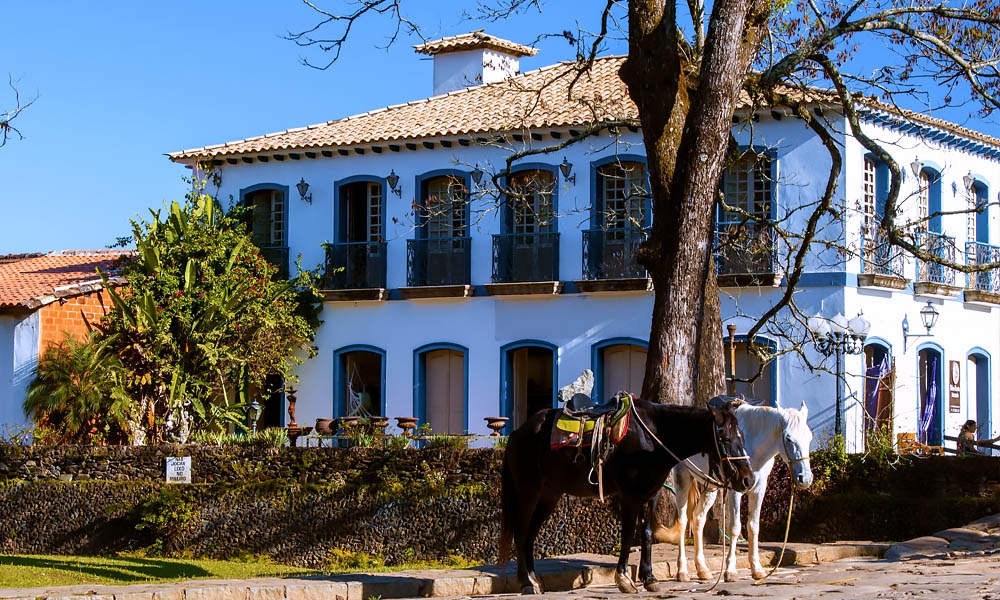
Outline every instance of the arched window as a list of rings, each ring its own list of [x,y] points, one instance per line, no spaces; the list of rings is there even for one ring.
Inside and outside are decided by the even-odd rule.
[[[639,246],[644,241],[652,219],[646,163],[640,161],[641,157],[617,156],[606,162],[596,164],[596,194],[591,217],[591,229],[583,231],[583,274],[585,280],[601,280],[647,278],[646,270],[636,261]]]
[[[335,182],[335,242],[327,246],[328,279],[325,284],[334,289],[359,289],[382,288],[386,286],[386,245],[384,237],[384,194],[385,186],[382,179],[371,175],[358,175]]]
[[[241,190],[242,205],[248,209],[246,216],[248,229],[253,242],[260,250],[265,259],[276,266],[282,279],[288,279],[288,257],[287,186],[266,183],[252,186]]]
[[[468,236],[468,206],[466,174],[455,171],[437,171],[423,177],[419,183],[421,197],[416,210],[418,226],[414,239],[407,241],[407,286],[439,286],[469,284],[471,268],[471,240]]]
[[[717,242],[716,263],[719,275],[734,276],[754,274],[772,274],[776,272],[774,236],[767,222],[774,218],[774,173],[775,159],[772,152],[754,148],[746,148],[739,154],[723,172],[721,183],[723,202],[719,207],[717,218]]]
[[[468,219],[466,186],[463,179],[452,175],[441,175],[424,180],[421,199],[417,210],[424,237],[434,239],[465,238],[467,230]]]
[[[494,236],[493,255],[493,283],[507,283],[558,280],[558,249],[559,235],[557,231],[556,212],[557,197],[555,167],[539,164],[535,165],[522,165],[508,177],[507,191],[502,210],[502,233]]]
[[[622,239],[627,235],[626,231],[630,229],[641,229],[648,226],[648,211],[646,207],[649,197],[647,182],[646,165],[640,162],[626,161],[617,161],[598,167],[599,208],[601,228],[608,232],[608,239]]]

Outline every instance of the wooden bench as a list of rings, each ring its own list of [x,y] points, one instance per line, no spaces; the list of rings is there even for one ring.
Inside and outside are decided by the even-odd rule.
[[[976,441],[975,445],[982,449],[1000,450],[1000,446],[984,442]],[[943,439],[947,441],[956,442],[956,448],[960,448],[959,438],[945,435]],[[955,454],[960,454],[962,453],[959,449],[953,450],[945,447],[945,451]]]
[[[947,449],[940,446],[935,446],[924,444],[918,441],[915,433],[909,433],[905,432],[897,434],[897,452],[901,455],[905,454],[928,455],[943,455]]]

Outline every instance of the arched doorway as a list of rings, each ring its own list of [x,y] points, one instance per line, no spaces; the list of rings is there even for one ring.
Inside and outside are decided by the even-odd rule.
[[[335,352],[334,367],[334,400],[333,417],[350,415],[365,416],[384,414],[384,351],[374,346],[348,346]]]
[[[977,438],[986,439],[994,437],[992,417],[990,403],[991,394],[990,383],[990,362],[989,357],[984,351],[974,350],[967,357],[966,380],[966,396],[970,412],[975,415],[977,423]],[[988,453],[992,452],[988,449],[984,450]]]
[[[601,399],[606,399],[623,390],[636,395],[640,394],[645,373],[646,353],[646,342],[630,338],[607,340],[594,346],[595,382],[593,395]]]
[[[736,336],[733,342],[727,337],[725,341],[725,352],[726,374],[735,378],[733,384],[727,392],[762,401],[765,405],[774,406],[777,400],[774,385],[776,362],[773,361],[762,369],[760,360],[756,354],[751,351],[750,345],[744,336]],[[768,340],[762,340],[758,338],[758,343],[773,348],[773,343]],[[793,406],[797,409],[799,405],[797,401]],[[735,373],[732,367],[735,358]]]
[[[868,343],[864,348],[865,364],[864,411],[864,421],[865,443],[867,444],[872,435],[888,436],[888,442],[892,443],[891,437],[893,429],[895,364],[887,345],[877,341]]]
[[[502,347],[502,359],[501,372],[503,376],[502,387],[504,416],[510,417],[506,430],[511,431],[523,423],[526,419],[537,411],[553,407],[556,387],[556,347],[549,343],[537,341],[521,341]]]
[[[918,402],[919,411],[918,416],[918,440],[926,444],[939,446],[943,445],[942,428],[944,408],[943,403],[942,383],[943,358],[940,350],[933,347],[927,347],[919,351],[918,358],[919,397]]]
[[[416,415],[423,423],[428,425],[434,434],[448,434],[455,435],[467,433],[466,349],[460,346],[449,344],[437,344],[419,348],[415,353],[416,358],[417,392],[416,396],[417,408]]]

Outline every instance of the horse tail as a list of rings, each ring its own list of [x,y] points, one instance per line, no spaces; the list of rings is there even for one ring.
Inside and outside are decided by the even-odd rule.
[[[512,476],[506,455],[502,469],[501,494],[501,510],[500,531],[498,543],[498,566],[503,568],[510,559],[513,542],[513,532],[514,512],[517,506]]]
[[[687,516],[689,524],[693,522],[695,514],[701,510],[701,503],[703,502],[702,493],[698,484],[692,481],[688,488]]]

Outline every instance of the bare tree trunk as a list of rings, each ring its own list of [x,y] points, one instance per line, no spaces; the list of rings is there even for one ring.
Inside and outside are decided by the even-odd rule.
[[[692,405],[724,390],[724,363],[717,283],[710,269],[713,217],[718,182],[726,155],[734,106],[767,26],[767,3],[763,1],[721,0],[714,5],[697,83],[689,82],[681,56],[674,3],[650,0],[630,3],[629,55],[621,74],[640,112],[654,205],[654,221],[651,235],[640,251],[640,261],[653,278],[654,304],[642,396],[655,401]]]

